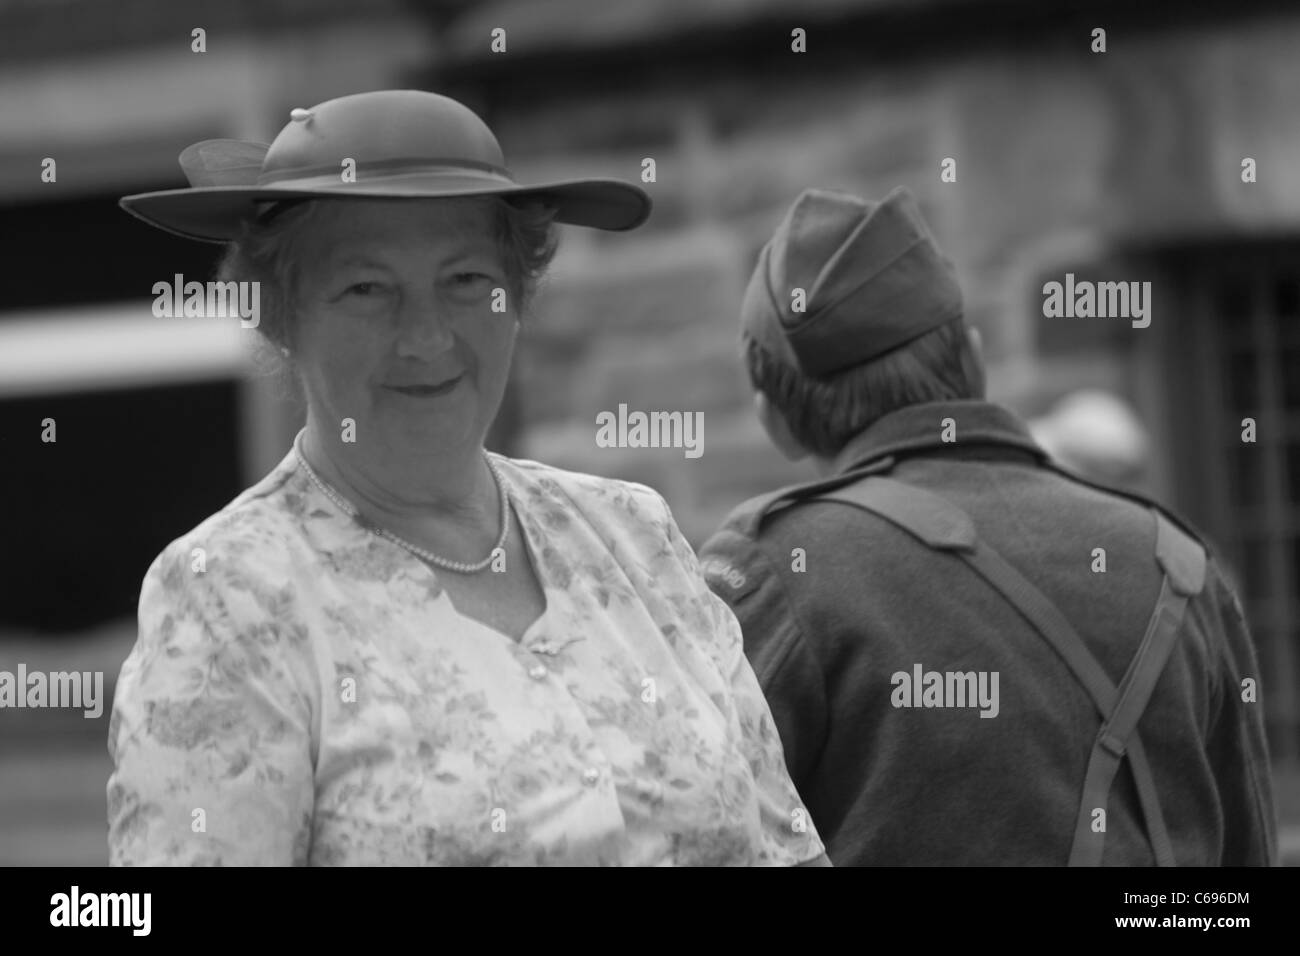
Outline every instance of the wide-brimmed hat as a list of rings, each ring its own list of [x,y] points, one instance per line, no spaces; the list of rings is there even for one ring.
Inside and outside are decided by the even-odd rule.
[[[536,198],[555,204],[557,221],[609,230],[629,230],[641,224],[650,215],[651,199],[639,186],[613,179],[584,179],[524,185],[514,182],[494,134],[474,112],[451,98],[425,91],[395,90],[356,94],[329,100],[308,109],[293,109],[289,122],[270,144],[225,139],[207,140],[188,146],[179,159],[191,187],[126,196],[119,202],[129,213],[159,228],[192,239],[221,242],[237,237],[244,223],[280,201],[319,198],[420,198],[495,195],[517,200]]]

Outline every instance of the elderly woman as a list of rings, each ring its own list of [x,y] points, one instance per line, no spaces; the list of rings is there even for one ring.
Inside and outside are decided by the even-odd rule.
[[[554,221],[618,230],[635,227],[649,215],[649,200],[637,186],[604,180],[522,186],[511,181],[492,132],[468,108],[434,93],[391,91],[344,97],[298,111],[270,147],[210,140],[181,154],[192,188],[125,198],[123,207],[153,225],[193,238],[229,241],[222,278],[261,283],[258,332],[287,356],[308,403],[306,425],[273,472],[164,550],[147,571],[140,598],[138,642],[120,672],[110,729],[109,840],[113,864],[828,864],[784,765],[781,747],[730,610],[711,594],[662,497],[642,485],[581,475],[484,451],[484,439],[502,401],[521,313],[554,251]]]

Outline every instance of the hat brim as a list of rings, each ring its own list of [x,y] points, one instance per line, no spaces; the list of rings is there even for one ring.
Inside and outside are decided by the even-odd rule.
[[[514,200],[541,199],[555,204],[557,222],[625,232],[644,223],[653,207],[649,196],[637,186],[613,179],[589,179],[530,185],[486,185],[480,177],[410,174],[376,178],[330,187],[297,188],[282,184],[271,187],[243,186],[214,186],[157,191],[123,197],[118,202],[125,211],[153,226],[186,238],[212,242],[226,242],[239,236],[244,223],[256,215],[259,203],[270,201],[316,199],[450,198],[495,195]]]

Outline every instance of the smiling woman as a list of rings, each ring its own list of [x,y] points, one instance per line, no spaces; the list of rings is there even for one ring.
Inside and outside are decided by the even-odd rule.
[[[591,180],[522,188],[508,178],[492,133],[462,105],[433,94],[400,91],[349,96],[298,112],[237,190],[230,159],[260,154],[249,146],[190,149],[195,189],[123,199],[134,215],[189,237],[230,241],[222,278],[263,283],[263,319],[256,331],[283,352],[307,402],[307,423],[272,473],[162,551],[146,574],[139,605],[140,635],[118,681],[109,740],[116,767],[108,785],[111,861],[117,864],[825,864],[823,846],[790,780],[769,710],[745,657],[737,619],[709,589],[663,498],[644,485],[578,474],[485,452],[484,439],[501,404],[521,318],[555,248],[553,221],[622,230],[644,221],[650,202],[635,185]],[[356,182],[338,183],[339,157],[355,159]]]
[[[310,200],[278,217],[274,242],[253,233],[243,242],[258,247],[269,300],[277,305],[263,324],[268,340],[281,344],[308,398],[307,457],[318,458],[321,434],[338,432],[348,418],[365,441],[342,443],[334,453],[368,457],[376,442],[387,449],[424,447],[445,460],[472,454],[496,415],[506,385],[523,301],[531,294],[555,247],[547,213],[536,214],[528,228],[510,223],[525,216],[497,198]],[[236,242],[222,272],[237,275],[245,255]],[[529,237],[535,241],[523,250],[513,246]]]

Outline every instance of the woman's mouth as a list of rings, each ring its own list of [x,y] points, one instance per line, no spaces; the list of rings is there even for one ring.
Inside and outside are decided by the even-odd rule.
[[[386,389],[411,397],[437,397],[451,392],[461,381],[464,375],[460,375],[455,378],[437,385],[385,386]]]

